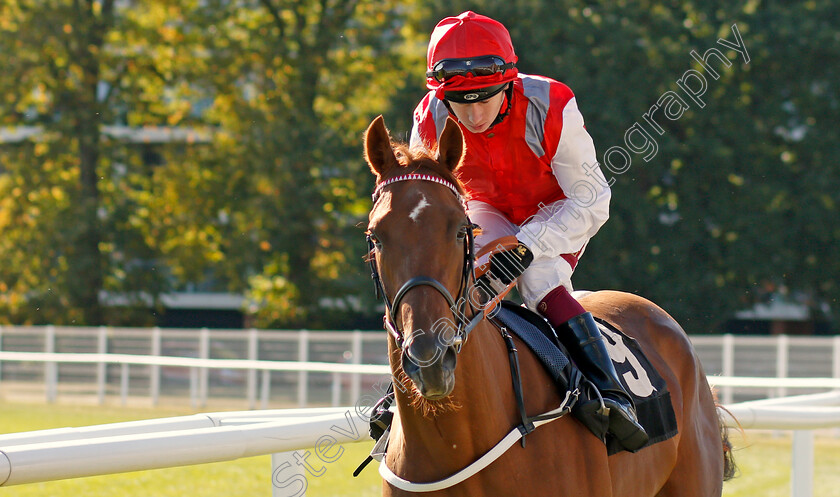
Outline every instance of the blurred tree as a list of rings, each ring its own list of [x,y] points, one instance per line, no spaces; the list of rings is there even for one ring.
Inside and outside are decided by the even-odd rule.
[[[107,35],[115,24],[113,1],[42,4],[23,0],[6,2],[0,8],[1,29],[0,47],[4,60],[0,83],[4,97],[2,104],[3,125],[41,125],[45,131],[32,141],[4,151],[5,174],[0,185],[3,201],[0,222],[4,240],[1,249],[3,307],[14,316],[36,321],[65,321],[92,324],[103,323],[103,313],[98,294],[103,288],[106,265],[102,251],[103,235],[100,224],[102,149],[100,127],[107,107],[99,85],[104,75],[100,62]]]
[[[388,96],[403,83],[404,12],[410,10],[405,2],[363,0],[293,1],[264,0],[251,2],[208,2],[202,16],[193,18],[206,34],[205,83],[215,96],[204,117],[220,129],[213,144],[216,156],[204,165],[216,183],[219,196],[211,201],[225,214],[228,224],[218,240],[224,263],[232,268],[225,279],[231,290],[249,289],[258,326],[339,326],[346,324],[329,317],[370,308],[368,283],[361,262],[362,236],[357,224],[365,218],[368,204],[366,198],[372,182],[361,158],[361,134],[373,115],[388,108]],[[204,219],[194,218],[196,228],[206,223]]]
[[[122,5],[109,1],[43,3],[23,0],[5,3],[0,14],[3,54],[9,68],[0,78],[4,96],[1,121],[8,127],[41,126],[32,138],[2,147],[6,173],[0,179],[4,199],[0,216],[4,237],[0,256],[16,263],[3,266],[0,287],[4,319],[13,321],[97,324],[124,317],[122,311],[108,317],[101,296],[108,295],[145,307],[164,291],[194,288],[243,292],[252,287],[254,300],[282,303],[259,311],[257,325],[316,325],[332,308],[339,317],[349,309],[370,308],[357,295],[369,293],[360,261],[361,231],[355,226],[366,215],[366,197],[371,181],[361,159],[360,136],[372,115],[387,108],[389,93],[402,84],[405,3],[352,0],[313,2],[170,0]],[[209,124],[217,130],[205,146],[178,137],[177,143],[131,143],[137,133],[115,139],[113,123],[138,128],[151,125],[191,127]]]
[[[812,307],[838,307],[840,266],[833,255],[840,239],[837,221],[839,170],[829,166],[836,162],[838,107],[837,95],[840,37],[832,22],[840,13],[836,2],[814,1],[796,4],[750,0],[735,2],[676,2],[633,0],[619,2],[459,0],[444,5],[429,1],[429,16],[417,23],[427,38],[437,20],[469,9],[494,17],[510,28],[522,72],[555,77],[574,90],[603,165],[605,152],[616,145],[629,151],[632,162],[622,174],[604,172],[614,180],[611,218],[589,246],[574,279],[578,288],[614,288],[639,293],[662,305],[692,332],[714,331],[735,312],[784,290]],[[673,120],[665,117],[661,108],[651,114],[661,129],[657,130],[643,117],[668,90],[681,95],[690,108]],[[707,85],[700,107],[676,84],[690,68],[703,74]],[[633,153],[624,136],[637,123],[656,143],[656,152]],[[690,56],[692,50],[701,56],[715,46],[731,63],[730,67],[712,56],[708,63],[720,76],[716,79]],[[719,38],[737,44],[732,26],[737,25],[750,60],[718,43]],[[417,77],[415,103],[422,94],[422,68],[414,68]],[[643,136],[636,131],[633,143],[643,143]],[[615,170],[622,163],[614,156]]]
[[[168,285],[167,272],[158,266],[159,241],[147,236],[135,220],[144,207],[139,191],[145,189],[153,164],[143,158],[152,148],[132,142],[142,138],[114,125],[161,125],[185,123],[184,79],[178,79],[177,67],[187,67],[197,51],[180,27],[186,2],[142,2],[118,8],[113,0],[44,2],[17,0],[0,5],[0,46],[4,70],[0,75],[0,87],[5,98],[0,102],[0,123],[8,127],[11,144],[0,147],[4,172],[0,178],[0,228],[4,236],[0,251],[0,320],[18,322],[92,325],[119,322],[148,325],[152,316],[146,310],[134,315],[106,304],[119,301],[147,308]],[[13,132],[23,131],[30,136],[16,139]]]
[[[601,3],[573,10],[595,44],[574,44],[574,38],[562,38],[561,46],[579,46],[585,53],[563,64],[579,87],[584,112],[601,153],[616,144],[627,148],[624,135],[637,122],[657,140],[659,150],[647,163],[642,154],[632,154],[632,168],[615,178],[612,219],[592,245],[578,283],[623,288],[646,295],[675,315],[692,332],[714,331],[736,311],[784,293],[815,310],[814,318],[823,319],[822,306],[837,306],[839,293],[834,283],[840,270],[830,248],[839,246],[840,235],[830,220],[836,217],[838,170],[827,166],[838,149],[834,123],[838,118],[837,92],[824,91],[839,84],[836,64],[826,62],[840,60],[840,40],[829,19],[837,18],[838,7],[830,2],[811,2],[800,5],[748,1],[680,3],[653,2]],[[662,109],[655,114],[664,134],[658,136],[643,116],[669,89],[681,95],[692,108],[676,120],[664,119]],[[677,83],[690,68],[700,72],[708,86],[701,98],[705,106],[691,100]],[[710,48],[721,50],[731,66],[713,56],[704,68],[692,59],[691,50],[701,57]],[[735,29],[741,35],[748,54],[726,49],[718,40],[737,43]]]
[[[100,296],[122,296],[144,308],[165,291],[197,289],[250,292],[258,326],[352,326],[349,316],[373,309],[361,235],[372,179],[361,159],[361,134],[374,115],[384,113],[396,137],[407,139],[412,108],[424,93],[424,58],[429,34],[438,19],[469,9],[500,19],[510,29],[523,72],[554,76],[574,89],[601,158],[614,145],[630,150],[631,163],[624,172],[606,172],[614,181],[611,219],[592,242],[574,280],[580,288],[616,288],[640,293],[663,306],[692,332],[713,330],[734,311],[781,292],[819,309],[838,307],[840,264],[834,256],[840,237],[837,219],[840,173],[836,167],[840,36],[832,23],[840,7],[829,0],[787,4],[754,0],[726,2],[488,0],[451,2],[350,0],[169,0],[122,3],[111,0],[7,0],[0,5],[0,122],[6,142],[0,148],[0,321],[93,324],[112,322],[149,323],[149,313],[111,312]],[[192,131],[174,140],[125,135],[118,126],[175,126]],[[698,106],[677,84],[690,68],[704,75],[707,86]],[[669,90],[685,98],[688,109],[672,119],[652,108]],[[631,151],[624,135],[636,126],[656,141],[656,153]],[[732,65],[713,58],[706,64],[720,74],[717,80],[690,55],[718,47]],[[731,26],[736,25],[750,58],[717,42],[736,42]]]

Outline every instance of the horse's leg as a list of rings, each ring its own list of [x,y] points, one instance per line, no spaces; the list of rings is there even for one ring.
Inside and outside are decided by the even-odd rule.
[[[667,481],[657,496],[662,497],[720,497],[722,493],[722,484],[724,479],[723,440],[718,415],[710,391],[704,390],[705,382],[700,381],[699,401],[692,411],[691,421],[682,425],[676,463]]]
[[[665,497],[721,497],[724,470],[723,441],[715,404],[701,364],[685,332],[668,314],[649,301],[631,295],[612,292],[598,292],[583,300],[591,310],[603,316],[638,341],[653,364],[665,378],[671,394],[679,429],[676,440],[676,453],[671,452],[669,460],[674,463],[663,469],[665,480],[656,496]],[[634,456],[639,458],[647,450],[652,454],[666,449],[655,445]]]

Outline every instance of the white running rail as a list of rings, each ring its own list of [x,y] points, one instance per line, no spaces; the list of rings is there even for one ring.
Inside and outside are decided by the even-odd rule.
[[[335,444],[367,440],[366,407],[225,412],[76,428],[64,428],[0,436],[0,487],[69,478],[232,460],[243,457],[273,454],[272,485],[275,496],[304,495],[306,486],[305,461],[294,451],[313,448],[315,455],[325,462],[334,461],[340,453]],[[828,393],[754,401],[726,406],[745,429],[777,429],[794,430],[792,493],[793,497],[811,497],[813,493],[813,429],[840,426],[840,390]],[[737,426],[731,418],[728,425]]]

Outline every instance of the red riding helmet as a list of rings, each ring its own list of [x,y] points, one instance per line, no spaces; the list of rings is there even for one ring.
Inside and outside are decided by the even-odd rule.
[[[432,32],[427,53],[427,88],[435,90],[438,98],[443,99],[445,92],[450,91],[462,92],[466,90],[485,89],[494,94],[503,88],[506,83],[515,79],[518,73],[516,66],[517,59],[508,30],[500,23],[488,17],[468,11],[456,17],[448,17],[440,21]],[[488,97],[486,92],[468,93],[475,96],[472,100],[478,101]]]

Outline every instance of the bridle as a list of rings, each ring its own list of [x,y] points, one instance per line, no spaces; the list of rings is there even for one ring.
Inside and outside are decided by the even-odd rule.
[[[384,317],[384,325],[392,335],[400,349],[404,349],[406,339],[398,318],[400,304],[409,291],[420,286],[428,286],[433,288],[444,297],[455,319],[456,329],[451,345],[459,352],[469,333],[477,325],[478,319],[470,319],[465,316],[468,306],[472,309],[469,297],[469,281],[475,277],[474,270],[475,255],[474,250],[474,229],[478,227],[468,220],[462,228],[464,235],[464,257],[458,294],[456,300],[445,286],[435,279],[427,276],[414,276],[404,283],[395,294],[393,301],[389,301],[377,267],[376,256],[376,237],[369,231],[366,236],[369,252],[369,262],[376,298],[384,301],[387,311]],[[454,184],[438,176],[412,173],[394,177],[380,183],[376,188],[372,196],[373,204],[376,204],[384,188],[398,182],[417,180],[431,182],[443,185],[451,190],[464,208],[466,217],[465,200]]]

